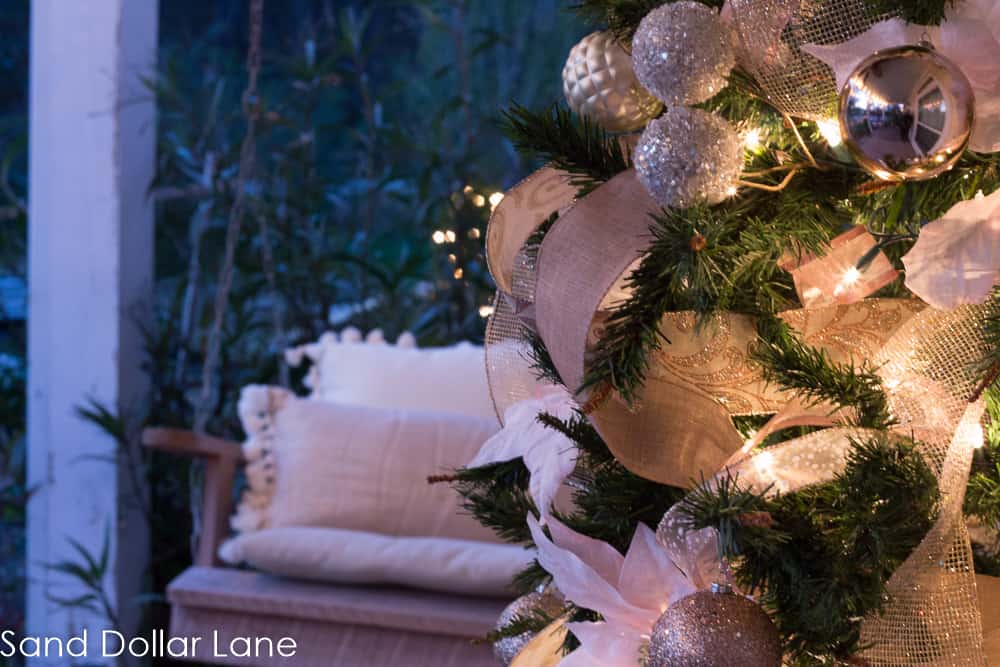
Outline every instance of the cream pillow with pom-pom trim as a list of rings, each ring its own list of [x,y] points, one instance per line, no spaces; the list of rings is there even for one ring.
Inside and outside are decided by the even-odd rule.
[[[428,484],[428,476],[448,473],[468,463],[498,427],[495,419],[448,413],[353,406],[300,398],[279,387],[249,386],[242,391],[238,409],[248,439],[243,446],[246,461],[247,487],[231,523],[234,530],[242,534],[282,526],[323,526],[372,532],[392,536],[441,537],[488,542],[501,541],[462,509],[462,499],[448,483]]]
[[[286,361],[292,366],[298,366],[308,358],[312,363],[304,383],[312,390],[311,397],[323,401],[374,407],[450,412],[487,418],[496,417],[488,385],[483,347],[462,343],[447,347],[417,348],[415,337],[408,332],[401,335],[394,345],[387,343],[381,330],[376,329],[363,336],[357,328],[349,327],[339,334],[325,333],[317,342],[286,350]]]

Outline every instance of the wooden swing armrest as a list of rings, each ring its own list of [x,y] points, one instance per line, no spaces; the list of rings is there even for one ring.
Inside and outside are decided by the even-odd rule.
[[[145,447],[173,454],[204,458],[229,458],[239,462],[243,461],[242,447],[237,443],[188,430],[173,428],[151,427],[143,430],[142,441]]]
[[[229,520],[233,503],[233,489],[237,467],[244,459],[241,446],[237,443],[182,429],[153,427],[144,429],[142,436],[142,446],[172,454],[201,458],[205,463],[201,517],[202,521],[202,530],[194,559],[195,565],[214,566],[220,563],[217,553],[222,540],[229,534]]]

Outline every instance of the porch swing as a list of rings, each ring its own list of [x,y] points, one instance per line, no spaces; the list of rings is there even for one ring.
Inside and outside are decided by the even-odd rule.
[[[405,665],[409,667],[484,667],[495,664],[489,645],[472,643],[490,631],[510,597],[464,594],[380,584],[315,583],[305,570],[294,571],[296,578],[222,565],[218,550],[230,532],[237,469],[248,463],[241,444],[210,436],[204,431],[214,402],[214,377],[218,363],[222,331],[232,279],[235,250],[246,205],[245,194],[255,163],[255,125],[257,114],[257,80],[260,69],[263,0],[251,0],[247,85],[241,101],[247,130],[242,143],[235,198],[228,219],[224,255],[203,370],[201,396],[193,429],[146,428],[141,438],[145,447],[203,462],[200,527],[193,565],[168,585],[167,599],[172,608],[169,636],[177,639],[172,657],[209,663],[258,665],[283,664],[364,667],[375,665]],[[278,388],[250,388],[255,395],[276,396],[307,403]],[[270,644],[248,643],[248,638],[266,638]],[[439,568],[439,562],[426,562],[415,566]],[[267,228],[260,229],[266,245]]]

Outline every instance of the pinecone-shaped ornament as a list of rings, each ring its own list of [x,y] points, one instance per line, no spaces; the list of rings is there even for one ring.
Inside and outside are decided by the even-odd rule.
[[[572,111],[591,119],[610,132],[631,132],[642,128],[662,110],[662,104],[640,85],[633,70],[631,57],[614,38],[610,31],[591,33],[572,48],[563,70],[563,87],[566,100]]]

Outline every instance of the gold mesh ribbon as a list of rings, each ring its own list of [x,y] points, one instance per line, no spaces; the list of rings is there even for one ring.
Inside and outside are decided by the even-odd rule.
[[[949,312],[928,308],[901,328],[876,358],[900,433],[915,436],[922,444],[922,450],[938,476],[943,499],[941,513],[937,523],[907,561],[897,570],[888,584],[890,600],[883,615],[865,621],[862,640],[873,645],[864,655],[874,665],[986,665],[982,644],[982,633],[969,538],[961,511],[974,449],[982,445],[984,435],[980,424],[985,407],[982,399],[969,403],[979,381],[974,367],[989,349],[983,335],[985,327],[985,308],[967,306]]]
[[[919,439],[922,453],[937,475],[942,495],[941,511],[935,525],[887,584],[887,600],[882,614],[866,618],[862,626],[863,657],[873,666],[896,667],[907,665],[986,665],[971,549],[961,508],[973,453],[984,439],[980,423],[984,408],[982,399],[969,403],[978,379],[972,370],[987,348],[982,336],[984,313],[982,307],[964,307],[955,311],[926,309],[902,325],[875,357],[901,434]],[[832,427],[767,449],[749,457],[735,457],[726,467],[728,473],[738,475],[742,484],[759,491],[788,492],[832,479],[844,467],[852,438],[863,437],[866,431]],[[678,509],[668,511],[658,530],[658,539],[666,548],[678,548],[691,539],[704,540],[701,531],[690,536],[683,530]]]
[[[844,42],[863,33],[876,22],[889,18],[890,14],[875,14],[864,0],[731,0],[732,21],[737,37],[738,62],[756,81],[774,106],[781,111],[790,115],[815,120],[836,119],[838,94],[834,75],[828,65],[800,49],[807,44],[832,44]]]

